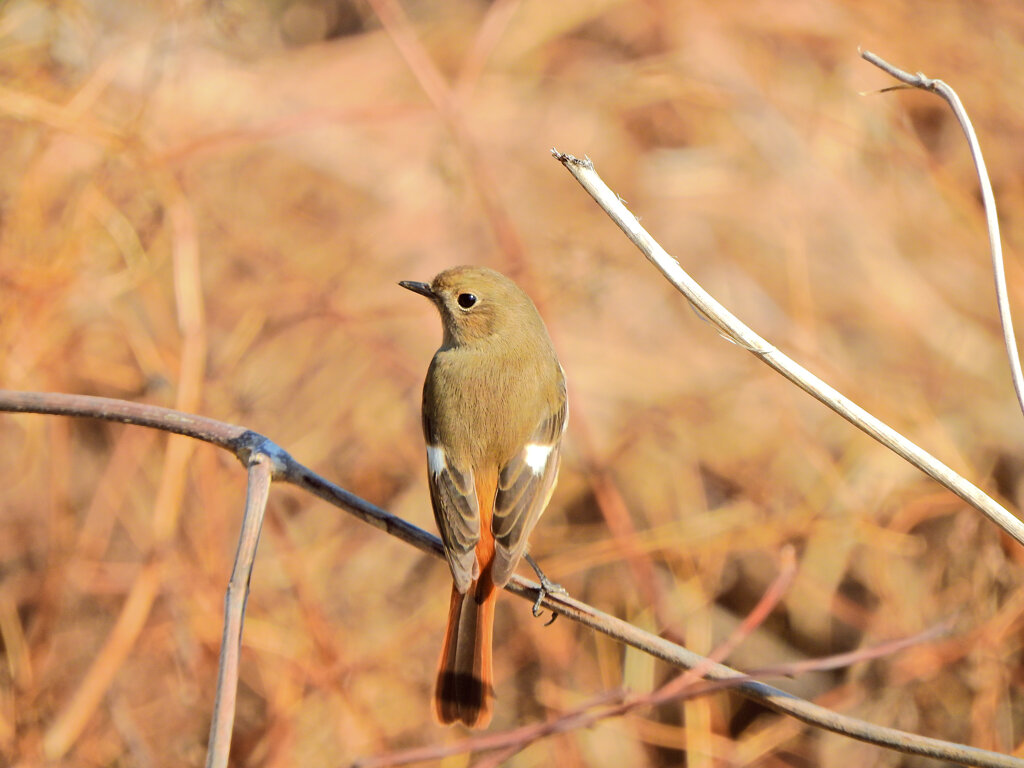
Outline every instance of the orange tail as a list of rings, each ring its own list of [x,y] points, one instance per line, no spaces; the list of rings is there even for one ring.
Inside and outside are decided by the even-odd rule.
[[[465,594],[460,594],[453,585],[446,634],[440,660],[433,701],[435,717],[444,725],[460,721],[470,728],[485,728],[490,722],[493,711],[493,694],[492,651],[494,608],[498,592],[490,577],[489,566]]]

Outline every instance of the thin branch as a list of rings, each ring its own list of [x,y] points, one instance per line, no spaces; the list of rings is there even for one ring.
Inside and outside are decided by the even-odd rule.
[[[997,211],[994,196],[986,166],[974,128],[956,92],[942,80],[929,78],[921,73],[912,75],[895,67],[870,51],[861,51],[862,58],[883,70],[906,85],[937,94],[949,104],[965,135],[978,176],[987,226],[996,292],[997,306],[1013,384],[1020,407],[1024,412],[1024,380],[1012,320],[1005,273]]]
[[[794,677],[803,673],[838,669],[890,655],[910,647],[942,637],[950,632],[954,624],[954,620],[950,618],[915,635],[882,642],[875,645],[829,656],[773,665],[752,670],[750,674],[757,677]]]
[[[227,768],[234,720],[244,614],[256,552],[270,490],[273,468],[272,459],[265,454],[255,453],[249,463],[247,495],[238,548],[225,600],[225,614],[214,709],[208,744],[206,768]]]
[[[553,149],[552,153],[639,249],[687,299],[691,305],[727,338],[749,351],[779,373],[854,425],[927,474],[985,515],[1020,543],[1024,545],[1024,523],[973,484],[781,352],[747,326],[708,293],[682,269],[679,263],[658,244],[601,178],[588,158],[580,159]]]
[[[0,390],[0,411],[43,413],[92,418],[163,429],[204,440],[229,450],[247,466],[253,452],[258,450],[269,458],[274,468],[273,479],[295,484],[426,553],[443,559],[440,539],[328,481],[294,460],[288,453],[262,435],[240,427],[163,408],[92,397],[37,393],[23,393]],[[709,665],[703,678],[715,681],[726,681],[740,695],[814,726],[894,750],[986,768],[1024,768],[1024,761],[1010,756],[883,727],[837,713],[755,680],[732,668],[716,663]],[[689,669],[705,664],[705,657],[565,595],[548,593],[542,602],[544,607],[678,667]],[[534,603],[540,585],[514,574],[505,590]]]
[[[749,675],[727,680],[710,681],[697,679],[695,667],[650,693],[631,695],[621,689],[610,690],[571,710],[546,721],[519,727],[505,732],[482,734],[452,743],[438,744],[395,751],[354,761],[349,768],[381,768],[440,759],[454,755],[475,752],[495,751],[493,759],[483,764],[495,764],[545,736],[591,727],[602,720],[627,714],[644,707],[675,701],[682,701],[734,689],[741,683],[753,679]],[[871,659],[879,658],[932,639],[949,629],[943,624],[911,637],[891,641],[859,651],[800,662],[805,670],[834,669]],[[761,608],[777,602],[776,588],[785,588],[785,582],[792,578],[783,572],[777,579],[748,618],[754,621]],[[784,665],[767,670],[771,675],[789,674]],[[730,644],[731,638],[712,654],[719,657],[724,646]],[[746,633],[741,627],[734,635]]]
[[[100,397],[60,393],[46,393],[0,390],[0,411],[85,417],[146,427],[188,436],[219,446],[235,453],[235,444],[251,432],[244,428],[200,416],[154,405]]]
[[[577,729],[591,723],[595,709],[622,702],[625,696],[624,690],[612,690],[601,693],[574,710],[543,722],[533,723],[504,732],[486,733],[450,744],[435,744],[359,759],[350,764],[350,768],[380,768],[430,760],[438,760],[449,756],[476,751],[507,750],[512,753],[518,752],[524,745],[553,734]]]

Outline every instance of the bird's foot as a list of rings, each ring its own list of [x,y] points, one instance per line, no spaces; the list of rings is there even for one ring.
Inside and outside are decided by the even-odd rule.
[[[525,554],[524,557],[527,562],[535,572],[538,578],[540,585],[537,598],[533,606],[532,611],[534,617],[539,617],[542,612],[542,603],[545,597],[550,594],[557,594],[568,595],[568,591],[559,584],[554,583],[548,578],[529,554]],[[557,618],[557,614],[553,612],[551,618],[544,626],[549,626]]]

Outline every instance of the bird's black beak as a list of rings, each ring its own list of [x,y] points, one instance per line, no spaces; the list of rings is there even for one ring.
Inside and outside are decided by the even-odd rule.
[[[426,283],[414,281],[400,281],[398,284],[402,287],[421,295],[431,299],[435,299],[435,295],[430,285]]]

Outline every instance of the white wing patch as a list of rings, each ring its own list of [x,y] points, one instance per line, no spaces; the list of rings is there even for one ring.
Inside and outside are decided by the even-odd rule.
[[[444,451],[440,446],[426,445],[428,464],[428,469],[431,476],[438,477],[445,468],[446,464]]]
[[[553,445],[530,443],[525,446],[525,462],[530,468],[535,475],[541,475],[544,471],[548,459],[553,449]]]

